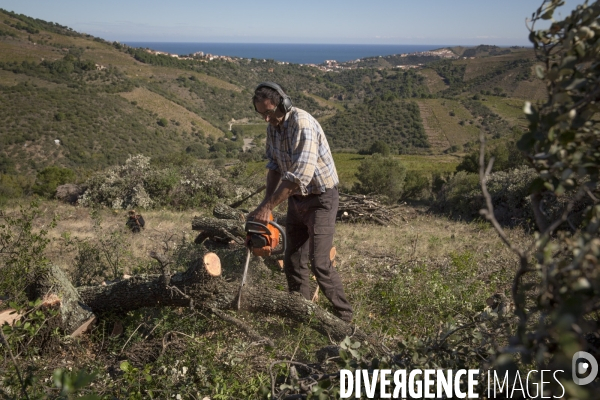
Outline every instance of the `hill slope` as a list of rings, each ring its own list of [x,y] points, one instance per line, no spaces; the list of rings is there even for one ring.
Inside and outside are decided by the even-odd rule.
[[[325,72],[317,68],[277,62],[273,60],[221,59],[210,61],[203,59],[182,60],[105,41],[59,25],[0,10],[0,103],[3,109],[0,137],[1,155],[12,162],[20,173],[27,174],[52,164],[75,168],[98,168],[124,161],[130,153],[143,153],[150,156],[187,153],[205,157],[234,157],[242,150],[242,141],[232,142],[232,131],[249,139],[262,136],[264,123],[256,114],[249,100],[256,83],[267,80],[276,81],[284,86],[297,106],[306,109],[320,119],[335,150],[361,150],[377,140],[385,140],[398,152],[418,153],[427,152],[439,153],[461,146],[476,137],[477,117],[467,114],[451,124],[443,122],[441,97],[462,103],[476,95],[495,96],[491,109],[511,126],[524,125],[510,99],[540,96],[542,92],[530,73],[533,63],[531,52],[523,49],[500,50],[496,48],[454,49],[462,54],[475,53],[474,59],[443,60],[433,57],[385,57],[370,68],[345,69],[339,72]],[[413,64],[417,58],[428,65],[425,69],[403,70],[394,65],[404,59]],[[226,147],[215,142],[229,142]],[[361,65],[370,65],[367,58]],[[465,106],[456,106],[455,113]]]

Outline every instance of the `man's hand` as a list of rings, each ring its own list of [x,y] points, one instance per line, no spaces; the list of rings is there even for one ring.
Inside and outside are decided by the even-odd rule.
[[[268,207],[263,204],[260,204],[255,210],[248,214],[247,219],[247,220],[251,220],[262,224],[267,225],[270,218],[270,216],[272,212]]]
[[[252,212],[248,214],[247,219],[253,218],[256,222],[268,224],[269,218],[274,208],[291,196],[298,187],[296,183],[285,180],[284,179],[271,196],[267,196],[259,206]],[[269,188],[269,184],[267,184],[267,188]]]

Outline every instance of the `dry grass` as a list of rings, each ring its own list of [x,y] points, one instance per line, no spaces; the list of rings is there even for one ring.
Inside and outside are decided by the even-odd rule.
[[[535,78],[533,81],[523,81],[519,82],[516,88],[512,93],[511,96],[517,98],[530,101],[535,101],[547,99],[548,95],[547,90],[542,81]]]
[[[458,64],[466,63],[466,68],[464,78],[465,82],[485,74],[501,66],[507,62],[521,59],[527,56],[533,56],[533,52],[529,50],[525,50],[523,51],[519,51],[504,55],[498,56],[477,58],[472,60],[462,60],[455,63]]]
[[[331,108],[338,111],[344,111],[344,109],[343,104],[340,103],[335,101],[329,100],[326,99],[316,95],[310,93],[304,90],[303,94],[312,98],[321,106]]]
[[[238,93],[242,92],[243,88],[208,75],[192,71],[184,71],[180,69],[156,66],[149,65],[138,62],[130,56],[127,55],[129,62],[123,66],[123,70],[132,77],[137,77],[149,79],[150,78],[158,80],[173,80],[183,75],[186,76],[194,76],[197,80],[217,88],[238,92]]]
[[[528,122],[523,111],[524,101],[518,99],[494,96],[486,96],[486,106],[500,115],[512,125],[516,125],[524,128],[528,126]]]
[[[196,114],[177,104],[159,95],[144,88],[137,88],[130,92],[121,93],[121,96],[130,101],[136,101],[139,106],[155,113],[160,117],[168,117],[180,123],[183,130],[191,131],[193,122],[202,129],[205,133],[214,137],[218,137],[223,136],[222,131],[216,128],[208,122],[200,117]]]
[[[334,244],[337,249],[337,268],[343,279],[346,291],[355,310],[355,317],[361,327],[375,332],[382,337],[390,335],[397,339],[414,335],[427,335],[435,332],[440,323],[447,318],[465,311],[470,313],[483,309],[487,297],[500,292],[510,296],[511,280],[518,268],[518,259],[501,241],[489,224],[481,222],[469,223],[449,220],[443,217],[419,212],[407,207],[401,211],[404,218],[398,226],[382,227],[374,225],[352,224],[337,224]],[[519,228],[508,232],[510,238],[516,243],[527,243],[532,239]],[[466,265],[469,269],[461,271],[461,276],[468,277],[463,280],[453,275]],[[442,288],[434,282],[441,280],[446,287]],[[469,260],[465,265],[456,265],[462,260]],[[390,310],[390,300],[394,305]]]
[[[384,342],[393,347],[397,340],[416,335],[427,335],[437,332],[440,324],[460,315],[468,317],[483,309],[486,298],[497,292],[509,294],[512,277],[518,267],[518,260],[504,245],[489,224],[482,222],[467,223],[455,221],[408,206],[398,209],[400,216],[396,225],[385,228],[377,225],[337,223],[334,244],[337,249],[336,263],[346,292],[355,311],[355,323],[364,330],[378,335]],[[147,228],[139,234],[131,234],[124,229],[125,211],[115,212],[108,209],[100,209],[101,229],[94,229],[90,210],[66,205],[52,201],[43,203],[44,218],[38,222],[38,228],[48,225],[54,215],[59,217],[58,225],[48,232],[52,242],[48,250],[50,260],[70,272],[75,264],[76,248],[65,245],[66,239],[93,242],[100,241],[99,232],[121,231],[122,246],[127,252],[127,268],[122,272],[127,273],[141,265],[147,266],[155,262],[147,256],[150,251],[162,251],[166,241],[171,248],[185,240],[189,243],[196,234],[190,229],[194,211],[178,212],[163,210],[142,212],[147,222]],[[290,330],[289,322],[277,319],[251,315],[247,320],[259,330],[268,325],[268,335],[281,339],[279,329],[292,335],[297,334]],[[530,242],[531,237],[521,229],[507,230],[511,240],[520,245]],[[283,275],[277,274],[260,283],[286,290]],[[332,305],[321,295],[318,304],[329,311]],[[310,358],[315,345],[312,340],[303,351]],[[284,350],[291,352],[295,350],[284,345]],[[131,331],[137,324],[128,326]]]
[[[479,128],[467,122],[474,119],[472,115],[458,100],[442,99],[423,99],[418,101],[420,107],[427,108],[431,112],[425,115],[424,123],[429,129],[447,140],[450,146],[455,145],[460,145],[477,139],[479,134]],[[460,120],[467,121],[463,126],[459,124]],[[454,112],[454,116],[449,115]]]
[[[0,70],[0,85],[7,86],[13,86],[17,85],[21,83],[28,83],[40,87],[53,89],[61,87],[66,89],[66,85],[53,83],[46,80],[21,74],[16,74],[10,71]]]
[[[395,259],[399,264],[413,260],[432,260],[446,257],[452,252],[472,251],[482,264],[493,255],[505,258],[513,258],[510,250],[503,244],[494,230],[487,223],[479,222],[471,223],[455,221],[406,206],[399,211],[406,221],[400,219],[397,226],[382,227],[370,224],[350,224],[340,223],[336,225],[335,245],[338,251],[339,267],[342,271],[350,263],[352,259],[362,255],[368,258],[376,258],[384,256]],[[517,244],[525,240],[525,233],[518,228],[508,232]],[[518,259],[514,257],[515,264]]]
[[[18,38],[5,38],[0,41],[0,53],[4,62],[20,62],[25,61],[38,63],[44,60],[56,60],[62,58],[66,53],[58,49],[49,46],[35,45],[34,43]]]
[[[73,268],[77,254],[76,241],[98,242],[101,236],[106,236],[116,232],[120,234],[122,239],[122,247],[126,258],[124,262],[124,273],[131,273],[133,268],[138,265],[150,262],[149,251],[163,252],[167,243],[170,249],[184,241],[194,240],[195,234],[191,229],[191,220],[196,213],[192,211],[184,212],[177,212],[166,210],[155,210],[141,211],[146,223],[146,228],[138,234],[133,234],[126,229],[127,213],[124,209],[119,211],[103,209],[97,211],[100,223],[100,229],[94,228],[94,220],[91,209],[67,205],[53,201],[45,201],[41,208],[44,212],[44,218],[38,221],[38,228],[48,227],[53,217],[57,216],[57,226],[49,230],[48,237],[51,241],[48,250],[48,256],[52,262],[69,271]]]
[[[439,75],[434,69],[424,68],[418,71],[420,74],[425,76],[426,80],[426,84],[431,93],[437,93],[446,89],[449,87],[444,81],[444,78]]]

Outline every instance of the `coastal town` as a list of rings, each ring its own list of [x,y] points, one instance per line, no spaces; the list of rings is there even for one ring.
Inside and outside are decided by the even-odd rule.
[[[412,69],[422,67],[424,63],[415,63],[413,59],[421,57],[432,57],[442,59],[456,59],[461,58],[448,48],[443,48],[435,50],[386,56],[370,57],[343,62],[339,62],[335,60],[325,60],[320,64],[299,64],[306,66],[313,67],[326,72],[333,72],[351,69],[364,68],[360,63],[368,60],[380,58],[384,60],[392,58],[397,61],[398,57],[401,60],[411,58],[411,62],[401,63],[392,66],[399,69]],[[155,55],[161,55],[175,58],[181,60],[194,60],[202,62],[208,62],[216,60],[231,62],[247,60],[249,63],[250,59],[230,56],[216,55],[200,51],[186,55],[179,55],[161,51],[149,49],[145,49],[146,52]],[[282,65],[289,64],[289,62],[277,61],[278,64]]]

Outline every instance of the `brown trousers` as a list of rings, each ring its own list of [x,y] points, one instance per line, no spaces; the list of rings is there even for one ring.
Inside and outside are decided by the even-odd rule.
[[[311,298],[308,266],[309,262],[312,271],[322,292],[333,304],[336,314],[343,319],[350,320],[352,316],[352,308],[345,296],[341,280],[330,259],[330,251],[333,245],[333,238],[335,231],[335,221],[339,203],[339,193],[337,187],[329,190],[319,195],[313,194],[305,196],[291,196],[288,200],[288,211],[286,221],[287,248],[285,256],[284,267],[288,284],[289,292],[299,292],[307,299]]]

